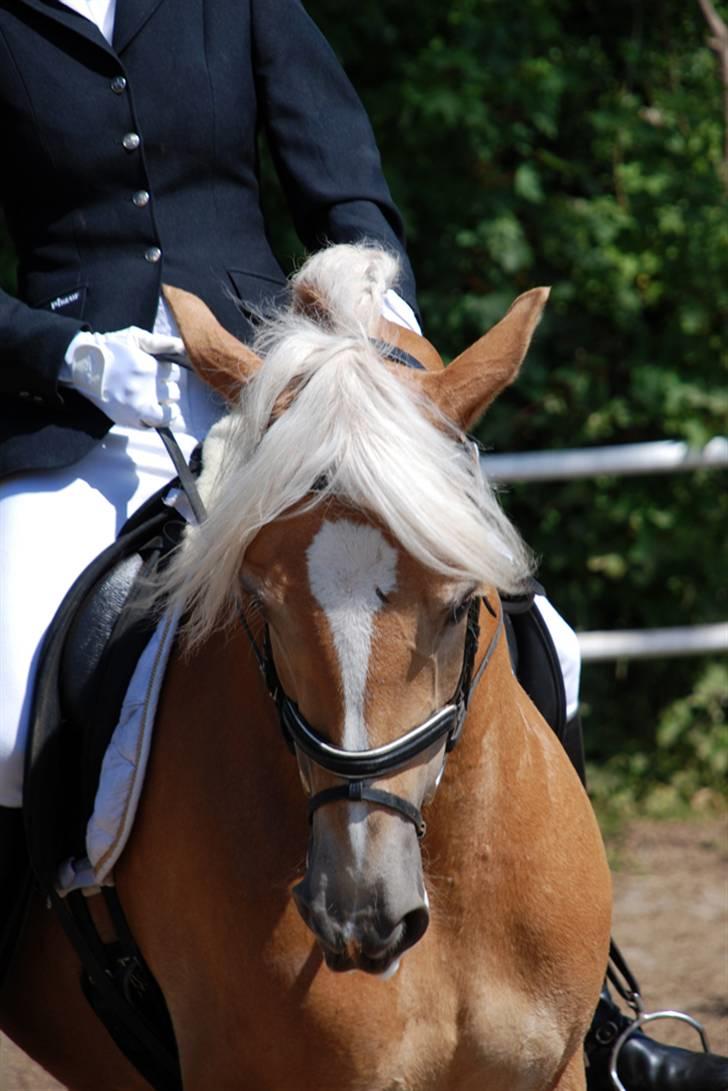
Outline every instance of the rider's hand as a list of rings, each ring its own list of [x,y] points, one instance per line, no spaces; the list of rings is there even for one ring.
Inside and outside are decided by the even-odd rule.
[[[184,345],[180,338],[157,334],[135,327],[104,334],[81,331],[70,342],[59,380],[74,387],[116,423],[128,427],[155,427],[172,424],[185,426],[180,411],[180,368],[178,364],[156,360],[156,356],[184,355]]]

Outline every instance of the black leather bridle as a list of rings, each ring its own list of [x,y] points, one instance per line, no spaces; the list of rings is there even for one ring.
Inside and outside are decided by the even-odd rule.
[[[414,825],[419,839],[425,835],[426,825],[418,808],[404,798],[371,786],[370,781],[392,775],[409,764],[421,754],[445,737],[445,753],[452,751],[461,736],[470,700],[496,649],[504,626],[504,611],[501,603],[496,630],[474,675],[473,670],[480,632],[479,619],[481,598],[475,597],[469,608],[461,673],[454,694],[447,704],[393,742],[360,751],[345,750],[330,743],[307,721],[294,701],[284,692],[276,669],[267,625],[262,648],[257,642],[244,615],[240,613],[241,623],[250,643],[269,695],[276,705],[285,742],[295,756],[297,748],[317,765],[343,780],[344,784],[325,789],[308,798],[309,821],[320,807],[342,800],[350,802],[364,801],[397,812]],[[205,519],[205,509],[183,456],[170,430],[160,427],[159,433],[177,469],[180,481],[198,521]],[[421,362],[398,346],[372,339],[372,346],[384,357],[411,369],[425,370]],[[496,616],[487,598],[483,598],[486,607]]]
[[[395,794],[371,787],[370,781],[391,775],[408,765],[431,746],[445,738],[445,753],[452,751],[461,736],[470,700],[494,653],[503,630],[504,616],[501,606],[495,631],[475,673],[474,664],[480,633],[479,617],[481,598],[474,598],[469,608],[461,673],[451,700],[426,720],[392,742],[373,748],[357,751],[345,750],[330,743],[307,721],[294,701],[285,693],[276,670],[267,625],[262,647],[258,644],[243,614],[240,618],[264,680],[269,695],[278,708],[279,720],[286,743],[294,755],[298,749],[317,765],[344,780],[344,784],[325,789],[310,797],[308,804],[309,820],[320,807],[341,800],[350,802],[365,801],[397,812],[414,825],[419,839],[424,836],[426,825],[419,810],[410,802]]]

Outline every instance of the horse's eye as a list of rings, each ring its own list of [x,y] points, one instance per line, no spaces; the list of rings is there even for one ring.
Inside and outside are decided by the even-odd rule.
[[[459,623],[465,616],[469,609],[471,603],[473,599],[473,595],[469,594],[460,602],[451,607],[449,617],[449,622],[454,625]]]
[[[265,604],[260,594],[254,589],[241,581],[242,599],[242,608],[244,612],[250,616],[261,615],[265,613]]]

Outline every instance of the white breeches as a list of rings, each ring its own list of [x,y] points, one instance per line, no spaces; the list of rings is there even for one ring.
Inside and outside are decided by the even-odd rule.
[[[24,754],[39,647],[44,634],[67,590],[86,565],[114,540],[121,526],[142,503],[175,474],[160,438],[153,432],[114,427],[102,442],[76,464],[64,469],[19,474],[0,482],[0,806],[21,806]],[[564,677],[568,718],[576,713],[578,702],[580,658],[576,635],[545,597],[538,596],[537,603],[554,641]],[[187,457],[197,441],[190,435],[176,436]]]
[[[38,652],[44,634],[67,590],[86,565],[114,540],[123,523],[152,494],[174,476],[175,471],[159,437],[153,432],[114,427],[90,453],[71,467],[49,471],[20,473],[0,482],[0,806],[18,807],[22,800],[23,763]],[[176,435],[187,457],[197,441],[190,435]]]

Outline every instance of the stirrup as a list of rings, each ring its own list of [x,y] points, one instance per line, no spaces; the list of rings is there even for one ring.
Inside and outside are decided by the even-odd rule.
[[[635,1017],[616,1039],[611,1051],[609,1066],[609,1076],[616,1091],[629,1091],[622,1082],[617,1072],[617,1067],[620,1053],[624,1045],[633,1034],[649,1023],[665,1019],[671,1019],[688,1024],[699,1034],[704,1053],[710,1053],[710,1048],[707,1033],[701,1023],[685,1013],[668,1009],[650,1013],[646,1012],[637,980],[631,972],[613,940],[610,944],[610,962],[607,972],[609,980],[635,1014]]]

